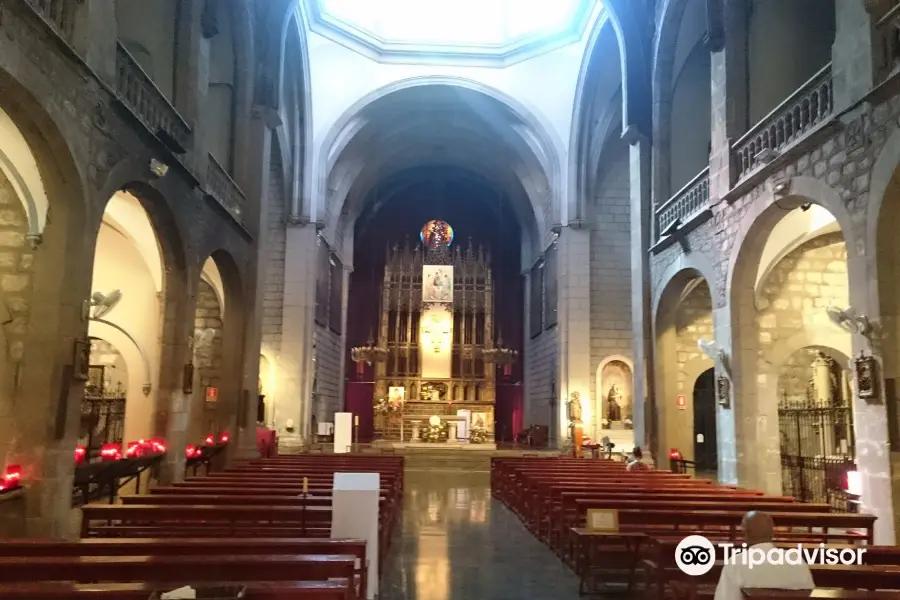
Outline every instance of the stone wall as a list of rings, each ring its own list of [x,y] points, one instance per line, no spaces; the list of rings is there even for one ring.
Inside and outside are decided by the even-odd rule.
[[[273,138],[269,170],[268,210],[263,224],[268,229],[268,247],[264,250],[266,254],[266,268],[262,283],[264,291],[262,327],[262,340],[263,350],[268,351],[271,357],[276,357],[280,349],[282,332],[284,296],[285,256],[287,205],[285,195],[285,184],[281,153],[277,141]]]
[[[194,350],[195,384],[192,402],[191,421],[189,432],[189,440],[193,443],[202,441],[205,436],[216,431],[216,413],[217,403],[206,401],[206,387],[218,388],[221,386],[222,368],[223,319],[219,302],[214,288],[202,279],[197,291],[197,306],[195,316],[195,335],[212,329],[213,335],[211,340],[202,344],[196,344]],[[219,396],[218,401],[223,400]]]
[[[778,262],[763,283],[758,302],[758,318],[761,370],[766,372],[776,347],[785,345],[799,334],[803,334],[803,341],[815,342],[819,336],[818,328],[827,327],[826,331],[840,331],[828,322],[824,309],[828,306],[847,307],[849,303],[849,287],[847,275],[847,251],[842,234],[838,232],[819,236],[799,246]],[[789,346],[784,349],[790,353],[798,349]],[[779,369],[781,365],[776,363],[772,368]]]
[[[598,191],[589,205],[590,255],[590,310],[591,398],[595,401],[590,432],[596,430],[601,412],[600,392],[597,388],[597,369],[606,358],[616,355],[632,358],[631,264],[629,151],[625,142],[617,141],[607,150],[606,161],[601,162],[604,172],[599,175],[597,186]]]
[[[13,411],[14,399],[13,395],[16,383],[19,366],[25,358],[25,334],[29,324],[33,277],[32,272],[33,253],[25,241],[27,226],[24,209],[15,191],[1,169],[0,172],[0,289],[2,293],[0,309],[0,354],[0,429],[0,468],[14,460],[21,442]]]
[[[688,396],[688,402],[692,404],[692,396],[697,377],[711,365],[706,364],[709,359],[698,347],[698,339],[714,340],[714,333],[711,297],[709,287],[705,280],[701,280],[689,292],[679,305],[675,316],[676,334],[676,359],[678,366],[677,393]],[[699,358],[702,364],[696,367]]]
[[[342,374],[340,368],[342,338],[326,327],[316,325],[314,338],[316,361],[315,378],[316,386],[316,402],[313,407],[318,422],[333,422],[333,413],[343,411],[343,400],[340,396]]]

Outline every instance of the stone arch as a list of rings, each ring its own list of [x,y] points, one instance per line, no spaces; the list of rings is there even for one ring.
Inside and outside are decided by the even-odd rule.
[[[676,71],[675,58],[687,7],[694,0],[665,0],[660,12],[659,23],[653,43],[651,81],[653,101],[652,107],[653,135],[653,183],[656,204],[664,203],[680,186],[671,185],[672,171],[670,162],[672,138],[671,116],[676,80],[680,73]],[[702,47],[698,50],[695,46],[680,66],[685,67],[692,53],[709,51]]]
[[[737,232],[733,238],[726,271],[725,290],[734,290],[734,274],[737,263],[752,232],[769,231],[784,214],[783,209],[779,212],[775,203],[784,208],[793,208],[807,202],[821,205],[829,211],[836,219],[844,236],[848,251],[848,269],[851,289],[857,286],[867,286],[865,269],[861,268],[859,257],[865,254],[865,240],[860,237],[849,212],[836,190],[821,180],[808,177],[793,177],[787,181],[788,194],[778,199],[769,188],[746,207]]]
[[[211,252],[205,263],[213,262],[221,277],[224,304],[220,304],[220,318],[222,322],[221,356],[218,376],[219,384],[219,394],[215,412],[215,425],[218,431],[227,431],[239,440],[244,440],[255,424],[255,402],[242,402],[242,389],[255,390],[258,382],[244,382],[244,347],[245,313],[242,278],[239,266],[227,250],[218,249]],[[246,415],[240,415],[238,411],[246,411]],[[224,306],[228,306],[227,315],[224,310]],[[195,389],[195,403],[197,397]]]
[[[85,325],[75,308],[90,294],[90,247],[92,238],[88,220],[91,210],[85,184],[89,161],[80,152],[82,146],[69,143],[81,135],[81,122],[70,117],[62,105],[43,92],[33,90],[26,82],[35,80],[25,72],[31,62],[16,60],[16,55],[0,51],[0,108],[11,120],[24,139],[37,167],[52,215],[47,221],[36,249],[24,244],[25,229],[17,239],[26,265],[30,280],[22,291],[25,302],[15,306],[5,303],[13,320],[4,329],[7,345],[16,343],[21,360],[7,360],[3,377],[8,383],[0,400],[12,430],[0,430],[0,455],[2,459],[22,465],[25,484],[39,479],[40,486],[26,485],[26,501],[32,508],[27,534],[51,537],[62,536],[70,509],[71,467],[57,465],[59,455],[74,451],[78,403],[69,401],[80,396],[82,388],[77,382],[71,386],[59,375],[72,356],[74,339],[84,337]],[[69,411],[56,427],[48,425],[47,415],[58,414],[60,402],[68,405]],[[13,197],[14,208],[19,209],[21,199]],[[0,145],[5,146],[7,136],[0,136]],[[33,353],[35,360],[24,360]],[[27,402],[20,400],[27,391]]]
[[[710,292],[714,301],[718,296],[716,273],[714,266],[709,257],[702,253],[695,251],[688,254],[681,253],[674,262],[667,266],[659,279],[659,283],[654,285],[654,290],[652,304],[652,312],[654,323],[657,319],[660,304],[664,293],[669,287],[672,281],[684,271],[694,271],[705,280],[710,288]]]
[[[838,222],[846,249],[848,290],[863,283],[864,273],[858,253],[859,240],[848,211],[835,190],[824,183],[807,177],[796,177],[786,181],[787,189],[783,197],[777,198],[769,189],[747,207],[731,249],[726,277],[729,296],[726,300],[730,309],[732,338],[735,342],[730,350],[733,364],[734,412],[738,458],[738,474],[741,484],[780,494],[782,484],[777,405],[777,367],[759,362],[760,352],[771,347],[783,328],[776,312],[757,312],[754,291],[765,245],[775,227],[789,212],[805,204],[817,204],[828,210]],[[828,327],[822,306],[807,315]],[[773,333],[762,330],[776,326],[780,328]],[[800,329],[811,326],[803,320]]]
[[[491,100],[501,109],[511,112],[526,128],[517,132],[524,142],[530,146],[534,158],[540,166],[547,181],[547,194],[559,193],[562,143],[545,117],[536,110],[496,89],[476,81],[460,77],[444,76],[422,76],[401,80],[376,89],[354,103],[337,119],[326,133],[319,146],[323,154],[317,158],[318,162],[317,175],[312,178],[319,185],[312,197],[325,199],[329,197],[329,179],[341,154],[355,136],[347,132],[360,124],[355,124],[359,116],[385,98],[416,88],[431,86],[440,86],[470,91]],[[340,205],[337,210],[330,210],[326,207],[316,207],[314,214],[317,218],[325,211],[333,215],[340,214],[345,198],[340,196]],[[558,198],[551,198],[553,218],[559,218]],[[539,224],[544,224],[543,210],[534,205],[534,212]]]
[[[895,184],[895,176],[900,170],[900,129],[894,129],[875,161],[870,176],[869,189],[866,202],[864,245],[859,253],[868,257],[867,263],[869,268],[866,279],[866,305],[864,309],[869,314],[883,316],[887,307],[882,306],[881,289],[881,281],[882,275],[879,263],[879,227],[883,219],[887,218],[892,203],[885,201]]]
[[[128,385],[126,389],[127,398],[124,429],[125,433],[123,441],[126,442],[149,438],[152,433],[151,429],[153,406],[151,401],[147,398],[153,389],[153,373],[144,349],[140,346],[130,333],[117,324],[101,319],[91,319],[88,329],[89,336],[105,340],[113,345],[121,354],[128,368]]]
[[[592,180],[596,175],[599,156],[607,141],[615,134],[614,128],[621,123],[623,106],[621,81],[616,82],[610,104],[606,105],[603,98],[598,99],[598,89],[606,79],[601,73],[601,67],[611,71],[621,80],[621,60],[616,60],[618,56],[612,57],[615,62],[596,65],[594,61],[603,61],[611,51],[620,54],[619,41],[609,15],[605,13],[596,21],[587,50],[583,57],[576,88],[571,124],[567,169],[568,189],[565,219],[569,221],[586,218],[588,197],[592,197]],[[597,119],[596,112],[601,111],[602,117]]]
[[[708,368],[718,366],[701,352],[696,342],[701,339],[710,339],[719,343],[719,325],[716,321],[714,306],[715,290],[713,281],[708,278],[711,268],[702,255],[693,252],[685,258],[696,257],[689,266],[677,262],[670,265],[654,300],[653,309],[653,346],[655,371],[653,375],[658,397],[653,399],[648,414],[652,414],[654,453],[663,456],[673,447],[680,448],[688,460],[693,460],[694,419],[693,390],[697,378]],[[678,395],[685,395],[685,409],[675,408],[675,400]],[[721,420],[717,410],[717,429],[729,428],[729,422]],[[685,307],[689,299],[694,305]],[[706,294],[700,291],[705,284]]]

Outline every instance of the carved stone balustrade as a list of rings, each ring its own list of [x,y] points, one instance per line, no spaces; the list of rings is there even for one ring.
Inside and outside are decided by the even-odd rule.
[[[796,142],[818,126],[828,121],[834,109],[831,62],[829,63],[742,137],[733,144],[732,149],[737,182],[769,162],[787,147]]]
[[[117,74],[116,86],[120,99],[150,131],[160,139],[179,158],[190,146],[192,131],[190,127],[133,57],[121,43],[117,43],[117,58],[116,62]]]
[[[32,7],[51,27],[58,35],[71,44],[74,29],[76,9],[83,3],[82,0],[26,0],[28,5]]]
[[[657,238],[668,227],[678,219],[683,223],[689,220],[707,207],[709,200],[709,168],[707,167],[656,210],[657,228]]]
[[[206,180],[208,192],[240,223],[242,223],[242,216],[246,202],[246,198],[242,191],[216,159],[210,153],[208,157],[207,176]]]

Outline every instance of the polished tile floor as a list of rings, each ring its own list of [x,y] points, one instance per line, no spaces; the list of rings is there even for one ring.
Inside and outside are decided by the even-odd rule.
[[[576,578],[549,549],[534,538],[505,506],[491,498],[488,473],[408,472],[406,476],[402,530],[397,533],[381,584],[380,600],[571,600],[578,598]]]

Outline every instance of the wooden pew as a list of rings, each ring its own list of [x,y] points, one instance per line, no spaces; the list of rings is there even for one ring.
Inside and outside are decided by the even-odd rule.
[[[82,522],[81,537],[261,537],[328,537],[330,531],[331,507],[241,506],[192,505],[184,506],[150,505],[90,505],[82,508]]]
[[[742,589],[742,596],[747,600],[796,600],[807,599],[852,600],[897,600],[899,594],[895,591],[844,590],[844,589],[820,587],[812,590],[791,590],[758,588]]]
[[[82,583],[122,583],[135,582],[196,584],[229,581],[253,582],[300,581],[326,581],[332,577],[352,581],[355,567],[355,557],[348,555],[233,555],[216,556],[194,555],[149,555],[145,556],[56,557],[0,558],[0,583],[19,583],[39,581],[60,581]]]
[[[84,584],[60,582],[46,582],[42,583],[24,583],[0,584],[0,598],[7,600],[148,600],[154,592],[177,588],[182,584],[149,583],[145,582],[131,583]],[[247,584],[248,591],[247,600],[347,600],[349,592],[349,583],[337,581],[280,581],[278,582],[251,582]]]
[[[354,556],[356,563],[355,575],[359,578],[360,589],[366,589],[367,581],[366,541],[361,539],[305,538],[235,538],[231,539],[207,538],[89,538],[75,541],[28,539],[0,540],[0,557],[22,557],[135,556],[164,554],[173,556],[188,555],[220,556],[227,555],[309,555],[313,554]]]

